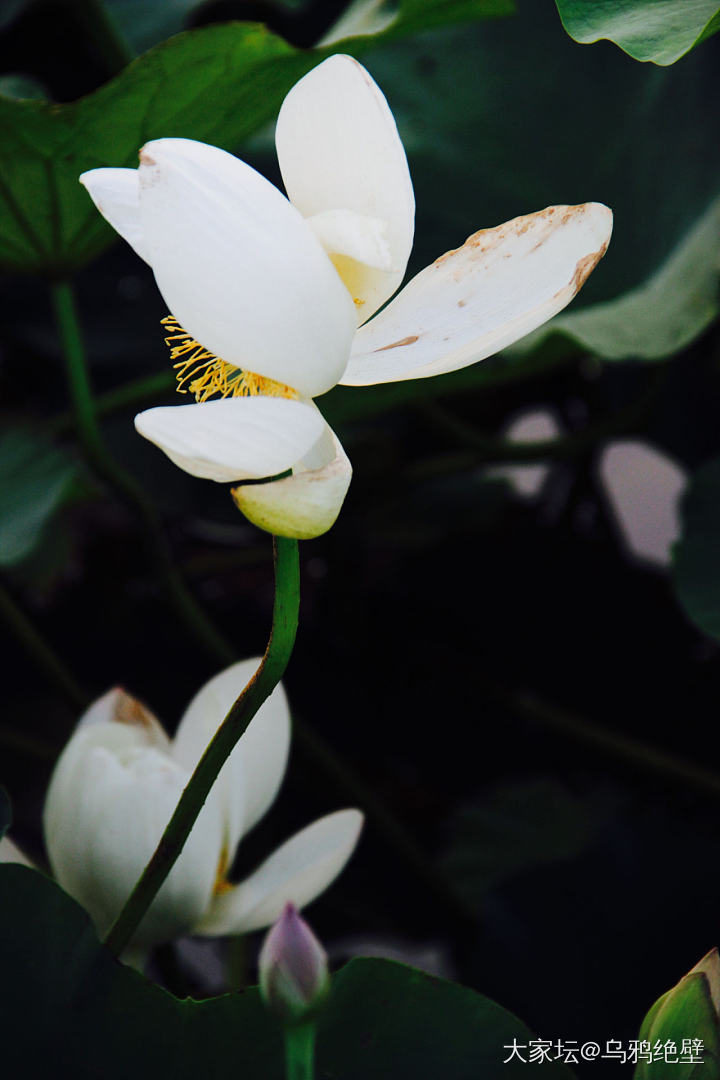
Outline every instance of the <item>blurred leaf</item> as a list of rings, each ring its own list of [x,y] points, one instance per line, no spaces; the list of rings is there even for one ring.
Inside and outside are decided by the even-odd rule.
[[[3,0],[3,3],[0,7],[0,28],[4,27],[10,23],[20,13],[22,9],[28,6],[29,0]]]
[[[204,0],[105,0],[106,4],[123,36],[136,53],[143,52],[172,35],[183,30],[187,17]]]
[[[711,205],[660,268],[644,284],[614,300],[560,315],[507,351],[518,357],[526,355],[555,335],[564,335],[582,349],[609,360],[639,359],[646,360],[663,359],[683,349],[708,328],[717,317],[720,310],[720,197]]]
[[[181,135],[227,146],[234,145],[273,115],[285,92],[313,63],[260,26],[233,24],[184,33],[133,62],[114,80],[91,95],[67,105],[0,99],[0,121],[4,130],[0,159],[3,177],[0,193],[4,226],[0,241],[0,260],[10,267],[40,272],[65,272],[84,263],[116,236],[99,215],[78,180],[81,171],[101,165],[135,166],[139,147],[150,138]]]
[[[614,209],[615,227],[610,249],[579,296],[582,303],[613,298],[641,285],[660,267],[720,193],[720,142],[709,137],[720,111],[720,89],[716,75],[720,58],[720,40],[714,39],[679,66],[663,68],[638,65],[620,51],[580,50],[564,32],[550,5],[518,0],[519,18],[478,23],[372,47],[362,58],[388,97],[409,155],[418,208],[413,273],[465,239],[473,231],[552,204],[600,201]]]
[[[27,428],[9,428],[0,437],[0,471],[3,481],[0,491],[0,566],[9,567],[21,562],[33,552],[41,541],[44,531],[55,513],[73,496],[78,472],[77,465],[67,453],[54,445],[37,431]]]
[[[134,61],[113,81],[77,102],[62,105],[0,98],[0,124],[4,132],[0,155],[0,211],[3,227],[0,237],[0,263],[13,269],[62,275],[86,263],[116,236],[96,211],[77,178],[84,170],[101,166],[135,166],[139,148],[149,139],[181,135],[231,149],[275,115],[286,93],[303,74],[336,48],[300,52],[259,24],[229,23],[180,34]],[[390,35],[450,20],[499,14],[513,9],[505,0],[422,0],[403,0]],[[362,37],[355,44],[358,49],[368,46]]]
[[[59,587],[71,577],[81,563],[78,541],[80,539],[77,522],[60,512],[41,531],[38,541],[31,551],[21,561],[10,568],[14,585],[21,592],[28,590],[48,603]],[[98,490],[90,486],[92,481],[89,476],[87,486],[73,484],[65,505],[73,504]]]
[[[415,244],[410,270],[413,274],[473,231],[552,204],[600,200],[614,209],[615,227],[609,250],[570,309],[551,326],[567,326],[578,334],[544,332],[457,375],[359,391],[370,413],[395,402],[459,389],[525,378],[593,348],[614,358],[638,354],[653,358],[677,352],[705,328],[716,313],[717,265],[717,201],[720,188],[720,142],[706,138],[720,109],[720,86],[715,75],[720,58],[720,44],[716,39],[675,67],[640,66],[620,51],[578,50],[549,6],[518,0],[519,18],[450,29],[374,48],[362,58],[387,95],[409,156],[418,207]],[[329,396],[330,408],[356,415],[363,409],[340,391]],[[606,310],[598,305],[612,300],[619,305]],[[587,323],[578,318],[588,308]]]
[[[699,1039],[703,1047],[694,1056],[702,1059],[702,1064],[682,1061],[641,1061],[634,1072],[635,1080],[716,1080],[720,1066],[720,1033],[711,988],[713,980],[717,992],[718,966],[717,950],[713,950],[687,975],[652,1006],[643,1022],[639,1038],[653,1045],[675,1044],[678,1059],[692,1055],[679,1053],[684,1040]]]
[[[81,1079],[103,1075],[103,1080],[168,1077],[178,1080],[226,1080],[229,1061],[244,1080],[282,1080],[282,1036],[253,989],[205,1001],[179,1000],[112,959],[95,939],[84,912],[52,882],[24,866],[0,866],[0,1009],[5,1030],[13,1034],[3,1044],[3,1067],[8,1076],[48,1075]],[[518,1059],[502,1065],[513,1039],[524,1045],[533,1036],[519,1020],[478,993],[385,960],[355,960],[335,976],[328,1006],[321,1018],[318,1040],[318,1076],[346,1080],[438,1080],[467,1080],[523,1077],[525,1067]],[[572,1076],[564,1065],[546,1062],[542,1073],[555,1080]]]
[[[592,43],[602,39],[610,40],[637,60],[653,62],[660,65],[670,65],[720,28],[720,7],[715,0],[614,0],[556,0],[557,7],[568,34],[580,43]]]
[[[100,1074],[109,1080],[131,1077],[218,1078],[226,1076],[229,1059],[245,1078],[281,1076],[281,1043],[254,990],[209,1002],[179,1001],[131,969],[117,964],[100,945],[83,910],[56,885],[35,871],[13,865],[0,866],[0,968],[4,974],[0,986],[0,1011],[6,1031],[14,1033],[3,1047],[3,1065],[8,1075],[92,1078]]]
[[[318,1076],[346,1080],[441,1080],[498,1080],[505,1077],[526,1080],[528,1066],[516,1057],[504,1064],[513,1041],[524,1047],[533,1036],[518,1019],[484,996],[466,988],[396,963],[378,960],[354,960],[335,977],[329,1007],[321,1025]],[[572,1071],[557,1061],[545,1061],[541,1073],[553,1080],[572,1080]]]
[[[691,478],[682,504],[682,534],[673,551],[673,581],[677,596],[687,615],[708,635],[720,641],[720,563],[718,559],[720,548],[720,459],[714,459],[699,469]]]
[[[396,19],[383,36],[388,37],[396,33],[419,32],[457,22],[511,15],[515,10],[515,0],[400,0]]]
[[[454,821],[450,846],[443,860],[443,870],[470,902],[478,903],[487,892],[506,879],[545,864],[572,858],[583,852],[594,840],[609,817],[610,807],[599,797],[577,797],[549,778],[514,783],[491,793],[483,803],[461,811]]]
[[[12,811],[10,799],[8,794],[4,787],[0,786],[0,841],[9,828],[12,822]]]
[[[45,87],[39,82],[35,78],[21,74],[5,74],[0,77],[0,96],[17,99],[46,99],[48,95]]]

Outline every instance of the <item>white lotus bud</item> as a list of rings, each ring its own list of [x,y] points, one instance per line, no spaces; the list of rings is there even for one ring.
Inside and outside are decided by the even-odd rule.
[[[61,886],[88,910],[101,936],[112,926],[154,851],[199,760],[228,711],[257,668],[259,660],[252,659],[231,665],[203,686],[188,707],[172,740],[142,703],[118,688],[107,693],[87,710],[58,761],[50,783],[44,811],[45,838],[50,864]],[[304,905],[320,894],[341,871],[356,846],[363,815],[351,808],[320,818],[294,835],[239,884],[230,883],[228,875],[240,840],[268,810],[278,792],[287,763],[290,734],[289,712],[283,689],[278,685],[256,714],[220,772],[181,853],[131,941],[131,950],[142,950],[189,932],[214,936],[243,933],[271,925],[288,901]],[[14,855],[6,843],[0,857]]]
[[[104,934],[118,915],[158,843],[190,775],[169,753],[169,740],[156,720],[142,705],[118,688],[98,700],[85,714],[59,760],[51,780],[44,811],[45,834],[49,860],[60,885],[89,911],[100,934]],[[180,856],[134,937],[133,944],[143,946],[157,943],[189,931],[210,904],[221,851],[221,827],[217,800],[207,802]]]

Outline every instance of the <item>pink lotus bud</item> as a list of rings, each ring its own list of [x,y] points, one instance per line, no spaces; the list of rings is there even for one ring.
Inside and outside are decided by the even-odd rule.
[[[329,981],[326,952],[292,902],[287,903],[281,915],[270,930],[261,949],[259,963],[261,994],[267,1006],[286,1024],[302,1022],[322,1003],[329,989]]]

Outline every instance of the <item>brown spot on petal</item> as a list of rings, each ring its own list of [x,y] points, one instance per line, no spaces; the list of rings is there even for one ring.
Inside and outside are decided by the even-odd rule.
[[[518,216],[496,227],[479,230],[470,236],[460,248],[451,250],[441,256],[435,261],[434,265],[437,269],[446,261],[464,250],[473,249],[476,255],[485,255],[501,245],[511,236],[519,237],[541,222],[556,228],[567,224],[584,211],[584,204],[576,206],[552,206],[532,214]],[[547,238],[547,234],[542,234],[537,246],[541,246]],[[555,218],[555,214],[561,214],[560,219]]]
[[[145,165],[152,166],[156,165],[156,161],[150,155],[145,148],[142,148],[139,153],[139,159],[141,164]]]
[[[457,305],[460,308],[466,306],[466,300],[462,299],[458,300]]]
[[[410,335],[410,336],[390,344],[374,350],[375,352],[384,351],[398,347],[409,345],[417,341],[419,336],[420,335]]]
[[[469,236],[460,248],[451,250],[438,258],[434,264],[436,268],[440,267],[444,262],[463,251],[470,249],[477,255],[484,255],[500,245],[508,235],[514,233],[520,235],[530,227],[532,215],[525,217],[518,217],[497,227],[480,230]]]
[[[217,896],[231,891],[236,887],[226,879],[230,862],[227,847],[223,846],[219,859],[213,891],[213,895]]]
[[[157,723],[152,715],[141,702],[121,688],[118,689],[113,716],[113,722],[144,728],[148,730],[153,730]]]
[[[578,292],[607,250],[608,244],[606,243],[597,251],[589,254],[578,261],[571,283],[574,293]]]

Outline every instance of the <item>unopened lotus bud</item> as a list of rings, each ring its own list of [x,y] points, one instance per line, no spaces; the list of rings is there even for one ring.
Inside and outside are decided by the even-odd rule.
[[[720,1022],[720,958],[717,948],[713,948],[691,971],[689,976],[700,974],[704,975],[706,982],[706,991],[710,998],[715,1015],[716,1023]]]
[[[640,1031],[640,1039],[650,1044],[673,1045],[708,1063],[720,1060],[720,960],[717,949],[713,949],[686,975],[654,1004],[646,1016]],[[654,1066],[640,1061],[634,1080],[644,1080],[655,1075]]]
[[[281,916],[269,931],[260,953],[259,964],[261,994],[267,1006],[286,1025],[304,1022],[323,1002],[329,989],[329,979],[326,952],[292,903],[287,903]]]

